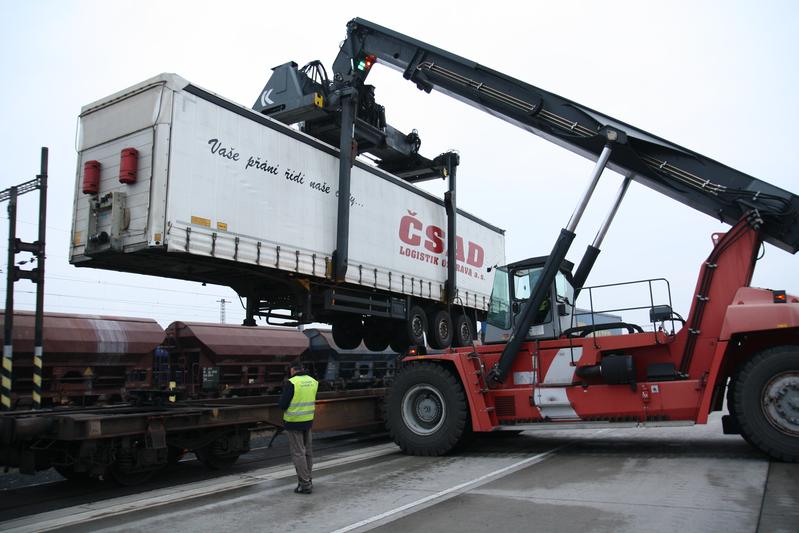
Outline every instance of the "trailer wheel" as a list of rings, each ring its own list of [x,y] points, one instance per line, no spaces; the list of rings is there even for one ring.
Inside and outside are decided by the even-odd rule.
[[[452,345],[456,347],[461,347],[470,346],[474,339],[474,328],[470,319],[464,314],[460,313],[455,316],[453,323],[453,340]]]
[[[428,342],[433,349],[446,349],[452,344],[453,336],[453,325],[451,317],[448,311],[442,309],[432,311],[429,318]]]
[[[427,363],[413,363],[405,367],[397,377],[388,392],[386,402],[386,413],[387,427],[391,436],[404,452],[414,455],[435,456],[446,454],[456,446],[467,431],[468,415],[465,393],[458,379],[447,369],[439,365]]]
[[[745,363],[736,377],[732,393],[732,402],[731,411],[737,419],[742,433],[748,442],[772,457],[786,462],[799,462],[799,346],[788,345],[771,348],[763,351]]]
[[[364,320],[363,333],[363,341],[367,349],[371,351],[380,352],[386,350],[391,340],[394,333],[393,323],[387,320],[372,317],[368,317]]]
[[[354,315],[350,316],[344,316],[336,318],[332,323],[332,333],[335,344],[342,349],[356,349],[361,344],[363,337],[363,324],[359,316]]]
[[[425,346],[425,341],[424,335],[427,328],[427,318],[423,309],[419,305],[415,305],[410,308],[406,325],[406,331],[409,343],[418,346]]]

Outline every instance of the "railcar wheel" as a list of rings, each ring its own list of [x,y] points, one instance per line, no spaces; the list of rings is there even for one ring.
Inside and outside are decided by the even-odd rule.
[[[451,317],[448,311],[442,309],[431,312],[429,319],[428,341],[431,347],[435,349],[446,349],[451,345],[453,338],[453,326]]]
[[[470,346],[474,339],[474,327],[470,319],[464,314],[460,313],[455,316],[453,323],[453,340],[452,345],[456,347],[461,347]]]
[[[786,462],[799,462],[799,346],[787,345],[764,350],[745,363],[736,377],[732,393],[732,405],[730,409],[738,421],[742,435],[753,445],[772,457]]]
[[[240,456],[238,453],[232,454],[220,454],[211,449],[212,445],[210,445],[195,451],[199,461],[211,470],[222,470],[230,467],[235,464]]]
[[[199,461],[212,470],[221,470],[231,467],[238,459],[242,452],[249,450],[249,433],[243,434],[230,433],[221,436],[205,446],[196,450],[195,453]]]
[[[87,481],[91,479],[88,472],[76,472],[73,466],[55,465],[53,467],[56,472],[63,477],[68,480],[74,482],[80,482]]]
[[[388,391],[386,402],[387,427],[391,436],[404,452],[412,455],[433,456],[446,454],[456,446],[468,431],[468,412],[465,394],[459,381],[450,371],[439,365],[426,363],[415,363],[407,366],[401,371]]]
[[[388,346],[394,333],[393,324],[388,320],[371,317],[364,319],[363,336],[363,341],[367,349],[371,351],[380,352],[384,351]]]
[[[357,349],[363,339],[363,323],[359,316],[353,315],[351,316],[342,316],[335,319],[332,323],[332,333],[334,341],[339,348],[344,349]]]

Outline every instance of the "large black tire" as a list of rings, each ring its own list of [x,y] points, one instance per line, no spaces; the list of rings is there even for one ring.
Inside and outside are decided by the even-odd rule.
[[[408,344],[423,347],[425,344],[424,334],[427,329],[427,318],[423,309],[419,305],[414,305],[409,310],[405,329],[407,334]]]
[[[448,370],[440,365],[429,363],[413,363],[404,367],[389,389],[386,400],[386,422],[388,431],[393,439],[405,453],[423,456],[436,456],[445,454],[454,448],[470,430],[470,423],[465,393],[458,379]]]
[[[345,316],[337,317],[332,323],[332,333],[335,344],[340,348],[345,350],[358,348],[363,339],[363,324],[361,318],[355,315]]]
[[[452,346],[457,347],[463,347],[470,346],[475,338],[475,329],[471,320],[464,314],[459,313],[455,315],[453,322],[453,335]]]
[[[372,317],[368,317],[364,319],[363,334],[363,342],[367,349],[371,351],[380,352],[386,350],[394,334],[394,323],[388,320]]]
[[[453,325],[451,317],[448,311],[441,309],[431,311],[428,319],[428,342],[433,349],[444,349],[449,348],[452,343],[453,337]]]
[[[727,406],[730,416],[733,418],[740,429],[740,424],[736,413],[734,400],[736,393],[736,386],[738,382],[737,375],[730,379],[727,390]],[[757,447],[749,438],[746,434],[741,433],[742,438],[748,442],[752,447]]]
[[[746,362],[735,377],[731,390],[731,399],[730,412],[737,420],[742,434],[747,441],[768,455],[776,459],[789,462],[799,462],[799,345],[786,345],[764,350]]]

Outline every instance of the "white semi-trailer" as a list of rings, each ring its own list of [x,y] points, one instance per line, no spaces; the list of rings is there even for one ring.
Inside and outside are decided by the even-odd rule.
[[[343,348],[354,347],[363,340],[370,349],[403,348],[427,340],[436,347],[467,342],[488,308],[492,282],[491,266],[505,263],[503,231],[465,212],[458,211],[456,249],[457,297],[446,299],[447,257],[447,218],[443,201],[407,182],[362,161],[355,161],[351,174],[349,208],[349,256],[345,279],[335,280],[331,270],[338,222],[338,150],[293,128],[198,87],[173,74],[163,74],[84,107],[79,120],[78,157],[70,261],[75,265],[228,285],[247,299],[248,322],[257,315],[299,323],[331,322],[336,342]]]

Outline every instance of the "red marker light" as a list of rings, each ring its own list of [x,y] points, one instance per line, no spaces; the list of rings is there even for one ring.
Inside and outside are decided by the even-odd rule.
[[[776,290],[771,292],[773,292],[773,299],[774,303],[787,303],[787,299],[786,292],[785,290]]]

